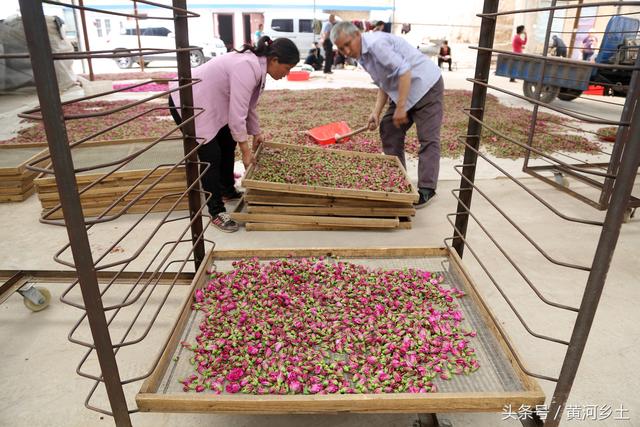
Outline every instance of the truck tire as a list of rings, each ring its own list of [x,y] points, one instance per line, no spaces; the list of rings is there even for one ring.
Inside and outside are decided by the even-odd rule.
[[[545,103],[549,103],[555,99],[559,92],[561,88],[555,86],[547,85],[543,85],[539,100],[541,102]],[[536,88],[537,84],[532,82],[525,81],[523,84],[523,94],[529,98],[536,99]]]
[[[190,51],[190,64],[193,68],[197,67],[205,62],[205,59],[203,54],[201,50],[196,50],[194,51]]]
[[[115,58],[115,61],[119,68],[124,69],[132,68],[131,67],[133,63],[133,58],[131,57],[118,57],[120,58]],[[119,53],[128,54],[131,52],[130,51],[122,49],[116,49],[116,54]]]
[[[563,100],[564,101],[571,101],[581,96],[581,95],[583,91],[574,89],[561,88],[559,94],[557,95],[559,99]]]

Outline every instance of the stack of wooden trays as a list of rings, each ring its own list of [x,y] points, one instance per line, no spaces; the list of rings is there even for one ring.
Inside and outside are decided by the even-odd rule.
[[[19,202],[24,200],[34,193],[34,179],[38,173],[27,170],[26,165],[35,159],[44,155],[47,150],[42,147],[26,147],[18,145],[5,145],[0,150],[0,202]]]
[[[255,179],[255,168],[259,167],[263,150],[268,149],[297,150],[312,150],[319,157],[331,153],[346,162],[355,157],[364,157],[391,162],[405,178],[407,183],[411,183],[398,159],[393,156],[337,150],[329,150],[325,148],[307,147],[286,144],[264,143],[256,154],[257,166],[251,166],[241,184],[246,190],[245,196],[231,216],[237,221],[244,224],[248,231],[340,230],[357,229],[411,229],[411,217],[416,214],[413,204],[419,197],[415,188],[411,184],[409,192],[393,192],[272,182]],[[370,175],[375,175],[377,171],[370,171]]]
[[[151,208],[152,212],[168,211],[186,188],[185,167],[180,167],[170,171],[170,167],[156,167],[161,163],[172,163],[183,157],[182,143],[178,141],[163,141],[138,156],[110,175],[105,176],[109,171],[113,170],[113,166],[77,173],[76,177],[79,191],[92,186],[81,194],[81,202],[85,216],[90,217],[98,216],[107,210],[112,204],[116,203],[106,215],[117,214],[144,192],[148,191],[133,204],[126,209],[126,213],[145,213]],[[72,151],[74,166],[77,169],[101,163],[105,161],[124,158],[144,148],[147,142],[106,145],[100,144],[77,148]],[[58,205],[60,201],[55,176],[39,176],[35,181],[37,192],[44,212]],[[188,210],[188,199],[185,195],[175,210]],[[62,210],[58,210],[47,217],[51,219],[62,219]],[[149,190],[153,183],[166,174],[163,178]]]

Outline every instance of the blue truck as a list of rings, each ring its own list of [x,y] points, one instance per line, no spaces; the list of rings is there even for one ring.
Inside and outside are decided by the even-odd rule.
[[[607,67],[594,67],[592,63],[586,62],[582,63],[558,57],[557,61],[547,62],[544,66],[544,76],[539,101],[547,103],[552,101],[557,97],[562,100],[570,101],[578,97],[591,85],[604,85],[609,95],[620,96],[626,96],[631,78],[632,70],[623,68]],[[631,66],[635,64],[640,48],[640,40],[638,34],[640,23],[638,19],[622,16],[613,16],[608,23],[595,62],[599,64]],[[535,99],[537,87],[544,62],[544,57],[518,56],[503,54],[499,54],[497,60],[496,75],[523,80],[523,95]]]

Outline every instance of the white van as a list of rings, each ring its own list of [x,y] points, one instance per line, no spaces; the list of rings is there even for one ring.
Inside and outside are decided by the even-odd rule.
[[[319,40],[322,27],[328,19],[329,14],[317,12],[314,19],[313,12],[307,13],[300,11],[270,11],[264,13],[264,23],[263,34],[268,36],[273,39],[283,37],[291,39],[299,49],[301,58],[304,59],[313,46],[313,42]]]
[[[168,50],[175,49],[175,37],[172,26],[162,22],[156,23],[151,21],[144,22],[144,26],[139,26],[140,36],[140,41],[142,48],[148,48]],[[211,58],[217,56],[227,53],[227,49],[222,40],[215,38],[209,38],[211,39],[192,42],[194,47],[200,47],[199,50],[190,51],[190,63],[192,67],[197,67]],[[120,52],[128,52],[132,49],[138,49],[138,37],[135,27],[123,27],[119,35],[115,35],[106,39],[106,48]],[[176,59],[176,53],[150,53],[143,55],[145,65],[152,61],[157,60],[170,61]],[[120,57],[115,59],[118,66],[124,69],[129,68],[135,63],[139,61],[139,57]]]

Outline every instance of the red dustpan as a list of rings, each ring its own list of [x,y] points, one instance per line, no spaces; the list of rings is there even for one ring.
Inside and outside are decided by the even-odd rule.
[[[347,141],[351,135],[352,136],[367,130],[368,126],[364,126],[353,131],[352,132],[347,123],[343,121],[338,121],[310,129],[307,133],[318,145],[326,145]]]

